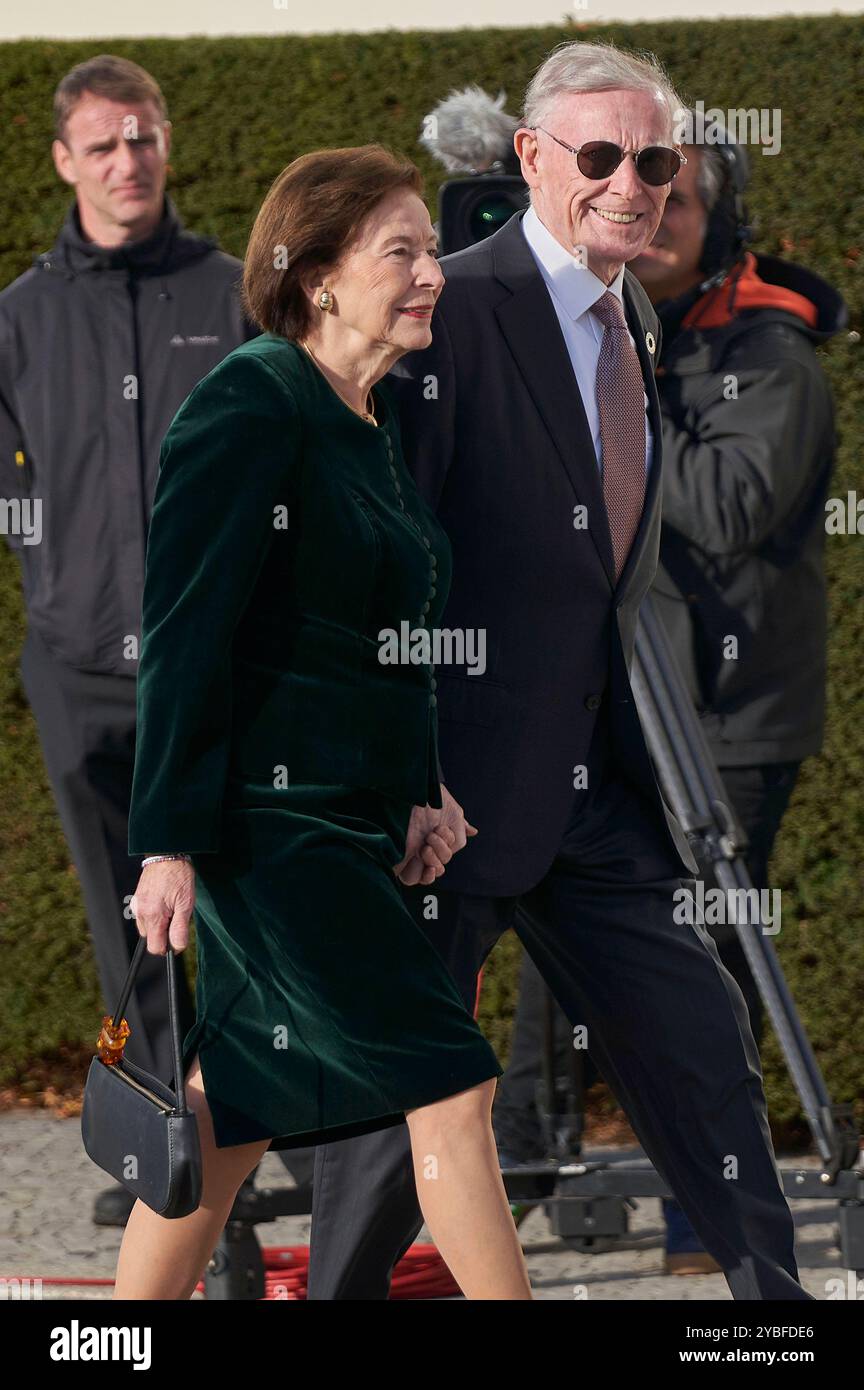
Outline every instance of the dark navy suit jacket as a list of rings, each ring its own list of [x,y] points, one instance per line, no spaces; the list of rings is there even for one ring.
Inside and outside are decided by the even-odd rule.
[[[601,697],[608,699],[614,759],[663,814],[672,853],[688,876],[699,872],[682,828],[662,797],[646,746],[629,678],[639,604],[656,571],[659,545],[663,432],[653,372],[662,340],[658,319],[638,280],[625,270],[623,292],[626,316],[642,365],[655,444],[642,521],[617,584],[600,473],[579,390],[552,301],[522,232],[520,210],[494,236],[441,260],[446,280],[432,320],[433,344],[398,361],[386,379],[398,404],[405,459],[423,496],[435,509],[453,547],[453,579],[441,626],[451,629],[485,629],[487,666],[483,674],[469,675],[466,667],[438,666],[439,749],[443,778],[479,832],[447,867],[447,887],[471,894],[510,896],[537,884],[553,862],[574,803],[574,768],[585,763]]]

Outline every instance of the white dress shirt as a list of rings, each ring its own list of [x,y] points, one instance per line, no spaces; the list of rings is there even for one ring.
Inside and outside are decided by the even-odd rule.
[[[608,288],[623,303],[624,265],[608,287],[586,266],[562,246],[541,221],[532,205],[522,217],[522,230],[547,287],[560,324],[593,439],[598,465],[602,471],[602,451],[599,415],[596,396],[596,376],[604,325],[589,310]],[[648,397],[643,391],[646,413],[646,480],[651,466],[653,447],[653,439],[648,417]]]

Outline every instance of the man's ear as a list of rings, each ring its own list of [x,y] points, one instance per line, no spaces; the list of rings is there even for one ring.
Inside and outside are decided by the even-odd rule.
[[[526,127],[521,127],[514,132],[513,141],[514,150],[519,158],[523,177],[528,185],[532,187],[537,183],[537,175],[536,158],[539,146],[536,137],[536,132]]]
[[[60,140],[55,138],[52,143],[52,156],[56,170],[61,178],[67,183],[74,186],[78,181],[77,177],[74,172],[72,156],[66,145]]]

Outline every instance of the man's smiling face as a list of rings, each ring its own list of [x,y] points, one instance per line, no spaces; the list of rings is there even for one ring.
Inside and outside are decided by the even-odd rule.
[[[532,202],[540,219],[561,244],[578,256],[581,247],[589,268],[608,285],[623,264],[640,254],[651,242],[662,217],[671,184],[652,186],[641,182],[632,158],[627,157],[607,179],[589,180],[579,170],[576,157],[550,137],[547,131],[575,148],[594,140],[610,141],[631,152],[653,145],[672,146],[670,113],[661,96],[639,91],[612,90],[593,93],[562,95],[542,119],[543,130],[531,131],[522,126],[513,139],[521,161],[523,174],[532,191]]]

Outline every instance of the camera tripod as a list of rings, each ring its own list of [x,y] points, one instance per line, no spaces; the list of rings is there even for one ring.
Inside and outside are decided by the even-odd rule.
[[[685,832],[698,862],[709,867],[719,889],[737,902],[758,903],[756,913],[733,914],[734,925],[764,1006],[773,1026],[820,1159],[820,1169],[780,1168],[786,1198],[830,1198],[838,1203],[839,1244],[845,1269],[864,1269],[864,1170],[860,1165],[860,1144],[851,1104],[833,1104],[782,971],[743,856],[747,840],[725,790],[695,708],[682,680],[670,642],[648,595],[641,604],[631,681],[648,748],[664,795]],[[581,1160],[584,1124],[584,1093],[582,1055],[570,1047],[564,1077],[556,1077],[555,1005],[550,990],[544,990],[544,1039],[536,1103],[548,1154],[547,1161],[501,1169],[511,1201],[543,1201],[553,1231],[584,1250],[602,1248],[627,1230],[627,1199],[643,1196],[672,1197],[672,1192],[646,1159],[634,1164]]]

